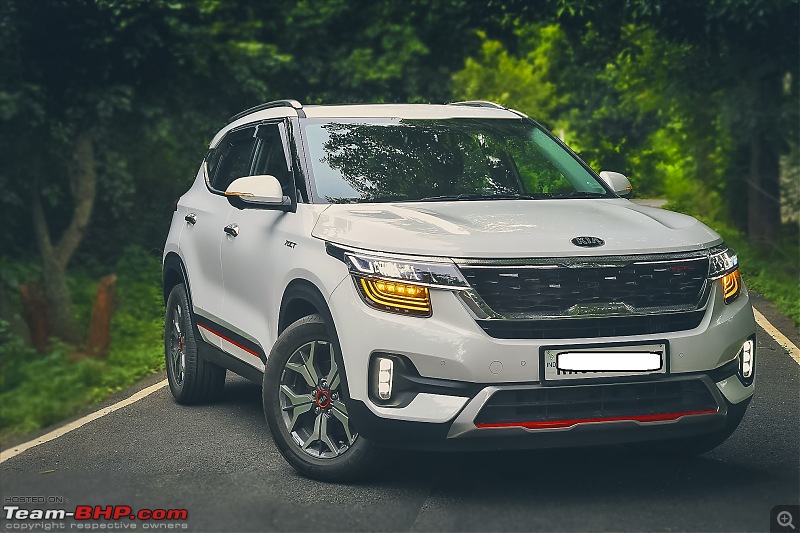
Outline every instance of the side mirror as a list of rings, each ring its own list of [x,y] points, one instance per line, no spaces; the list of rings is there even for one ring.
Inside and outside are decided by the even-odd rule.
[[[285,205],[292,201],[283,195],[281,184],[276,177],[269,175],[256,175],[239,178],[233,181],[225,191],[225,195],[229,197],[236,197],[247,203],[259,205]]]
[[[630,195],[633,189],[632,185],[626,176],[620,173],[611,171],[601,171],[599,174],[600,178],[617,194],[624,197]]]

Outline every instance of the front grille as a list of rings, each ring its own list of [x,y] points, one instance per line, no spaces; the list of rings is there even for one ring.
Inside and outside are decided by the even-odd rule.
[[[703,310],[694,312],[636,316],[627,316],[600,318],[574,318],[531,320],[514,320],[488,319],[476,321],[485,332],[492,337],[506,339],[550,339],[606,337],[653,334],[689,330],[699,326],[705,313]]]
[[[679,259],[663,258],[653,261],[633,261],[628,258],[603,257],[573,259],[551,260],[549,264],[537,264],[516,266],[463,264],[459,266],[467,281],[492,311],[506,318],[523,318],[573,316],[595,316],[693,310],[702,307],[708,270],[708,257],[690,257]]]
[[[486,403],[475,418],[475,425],[495,425],[572,420],[608,419],[718,410],[718,406],[707,386],[699,378],[659,382],[594,385],[497,391]]]

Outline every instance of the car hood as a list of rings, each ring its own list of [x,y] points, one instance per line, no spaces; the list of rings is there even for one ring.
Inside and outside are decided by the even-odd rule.
[[[313,236],[340,245],[369,250],[402,254],[464,258],[557,257],[657,253],[703,249],[722,241],[719,235],[692,217],[665,210],[640,206],[624,199],[567,199],[561,200],[514,200],[427,202],[372,204],[332,204],[322,212],[312,232]],[[573,244],[572,239],[580,236],[597,237],[605,241],[604,245],[593,248],[580,247]]]

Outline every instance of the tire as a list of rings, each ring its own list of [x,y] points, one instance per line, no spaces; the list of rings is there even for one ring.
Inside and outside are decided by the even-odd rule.
[[[340,367],[335,352],[339,344],[337,339],[331,339],[328,329],[320,315],[311,315],[294,322],[278,338],[267,361],[262,390],[264,413],[276,446],[288,463],[303,476],[323,481],[351,481],[364,477],[379,458],[376,446],[359,435],[349,419],[346,406],[347,400]]]
[[[199,356],[197,343],[199,334],[192,320],[187,292],[183,284],[177,284],[171,291],[167,300],[164,338],[166,369],[170,391],[178,404],[198,404],[215,400],[223,389],[226,375],[226,369],[205,360]]]

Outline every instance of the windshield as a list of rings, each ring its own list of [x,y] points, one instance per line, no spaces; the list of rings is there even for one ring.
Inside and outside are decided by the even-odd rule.
[[[337,119],[337,121],[305,121],[304,134],[318,196],[333,203],[455,200],[577,198],[613,197],[579,161],[540,128],[529,122],[516,119],[453,119],[429,120],[388,119],[377,121]]]

